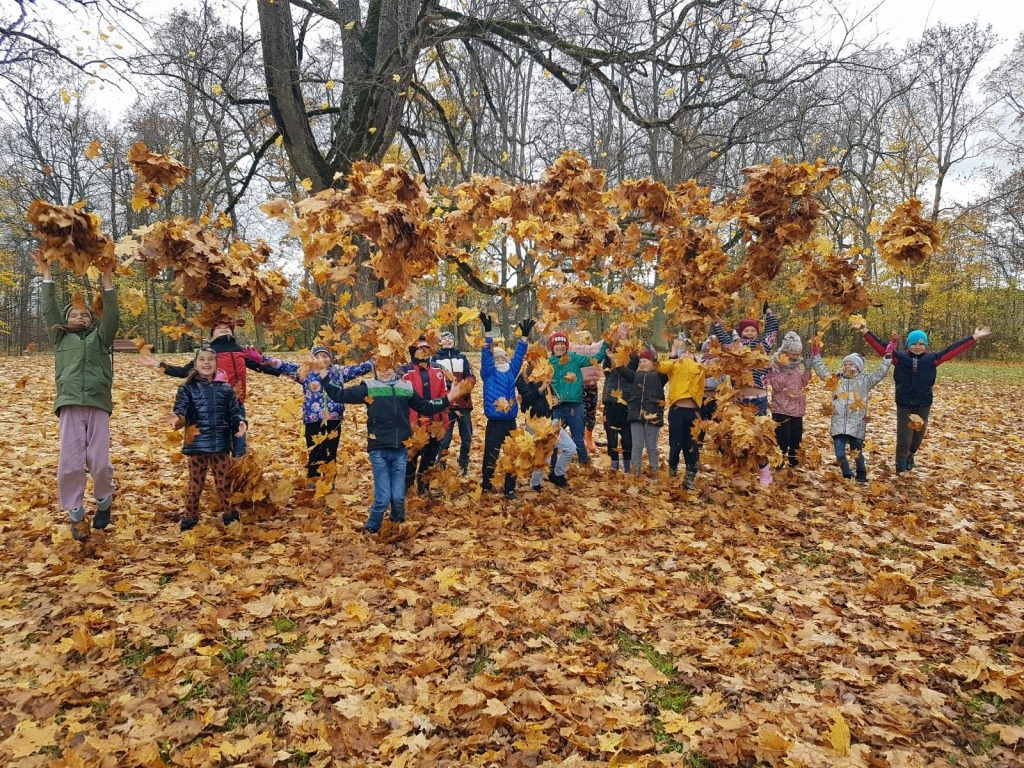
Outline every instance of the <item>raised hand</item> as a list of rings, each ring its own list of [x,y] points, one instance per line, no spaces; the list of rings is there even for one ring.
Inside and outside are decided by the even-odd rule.
[[[239,427],[234,437],[241,437],[245,435],[247,431],[247,424],[244,420],[239,423]]]
[[[492,321],[490,315],[482,310],[480,310],[479,318],[485,332],[486,333],[490,333],[492,330]]]
[[[897,344],[895,340],[890,340],[884,351],[883,356],[887,358],[891,358],[896,348]]]
[[[519,323],[519,328],[523,338],[528,338],[536,322],[533,318],[526,318]]]
[[[977,341],[990,335],[991,331],[989,327],[980,327],[975,329],[973,336],[973,338]]]

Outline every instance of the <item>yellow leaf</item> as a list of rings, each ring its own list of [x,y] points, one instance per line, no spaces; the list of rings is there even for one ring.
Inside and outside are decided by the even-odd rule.
[[[60,97],[62,101],[65,105],[69,104],[71,98],[69,92],[65,89],[61,89],[60,93]]]
[[[102,144],[97,140],[93,140],[84,151],[85,157],[90,160],[94,159],[100,155]]]
[[[344,29],[346,30],[350,30],[354,29],[355,25],[355,20],[344,25]]]
[[[311,180],[307,177],[300,180],[300,185],[307,191],[311,191],[313,185]]]
[[[401,78],[401,76],[397,73],[392,75],[392,80],[395,82],[400,82]]]
[[[215,95],[221,95],[224,89],[218,84],[214,84],[211,88],[211,92]]]
[[[373,134],[375,134],[377,130],[377,128],[372,126],[368,129],[368,133]]]
[[[275,145],[278,146],[282,146],[283,142],[283,135],[279,135],[275,140]]]
[[[836,712],[828,736],[830,742],[835,750],[839,755],[844,756],[849,753],[851,742],[851,732],[841,713]]]
[[[332,80],[328,80],[325,84],[325,86],[326,90],[331,91],[335,88],[335,81]]]

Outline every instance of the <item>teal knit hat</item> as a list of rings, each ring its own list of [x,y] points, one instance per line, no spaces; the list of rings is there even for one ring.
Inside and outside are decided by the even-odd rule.
[[[928,338],[926,333],[922,330],[913,330],[908,334],[906,343],[908,347],[918,343],[923,343],[926,347],[928,344]]]

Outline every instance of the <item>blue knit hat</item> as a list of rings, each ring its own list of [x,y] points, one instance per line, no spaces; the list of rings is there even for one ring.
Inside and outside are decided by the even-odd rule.
[[[917,343],[923,343],[926,347],[928,344],[928,338],[926,333],[922,330],[913,330],[907,335],[907,347]]]
[[[314,344],[310,351],[311,356],[315,356],[317,354],[322,352],[327,354],[333,362],[334,358],[334,354],[329,348],[322,344]]]

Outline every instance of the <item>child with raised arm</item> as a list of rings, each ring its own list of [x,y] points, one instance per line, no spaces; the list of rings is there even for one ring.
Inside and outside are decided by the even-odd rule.
[[[516,387],[520,396],[522,411],[533,418],[552,418],[552,411],[547,396],[549,386],[547,381],[536,382],[528,379],[527,372],[524,368],[516,381]],[[559,430],[557,441],[554,450],[554,464],[547,477],[556,487],[563,488],[569,487],[566,475],[569,466],[576,453],[576,445],[564,425],[558,424]],[[536,491],[540,490],[543,477],[543,470],[535,470],[531,477],[531,488]],[[531,431],[530,425],[526,424],[527,431]],[[557,423],[553,418],[553,423]]]
[[[551,390],[557,401],[553,409],[553,418],[557,419],[567,427],[576,445],[579,462],[584,465],[589,464],[590,460],[587,449],[585,429],[586,417],[583,403],[584,393],[584,379],[583,368],[600,363],[605,359],[607,346],[603,340],[596,353],[591,356],[570,351],[568,335],[562,331],[554,331],[548,340],[550,354],[549,361],[554,371],[551,383]]]
[[[653,348],[645,347],[639,354],[635,372],[628,366],[619,366],[619,370],[627,379],[631,379],[633,386],[628,403],[628,416],[632,440],[632,469],[634,476],[640,477],[642,469],[642,459],[645,448],[652,473],[656,478],[660,469],[660,451],[658,445],[660,430],[664,423],[665,401],[665,386],[669,377],[655,368],[656,356]]]
[[[502,446],[509,433],[515,430],[518,413],[516,382],[523,363],[528,345],[528,338],[534,324],[532,319],[523,320],[519,325],[521,335],[511,361],[504,349],[493,345],[491,317],[482,311],[479,317],[483,326],[485,341],[481,354],[481,376],[483,383],[483,399],[486,422],[482,476],[482,490],[487,493],[493,489],[491,484]],[[516,498],[515,492],[516,476],[505,474],[503,490],[505,497],[511,500]]]
[[[856,482],[867,483],[866,464],[863,453],[867,420],[867,405],[871,390],[888,374],[895,343],[891,342],[884,350],[883,361],[876,370],[869,374],[864,372],[864,360],[858,353],[852,353],[844,358],[836,387],[833,392],[831,430],[835,454],[844,478],[854,478],[849,462],[848,452],[855,456]],[[816,373],[824,380],[830,379],[831,374],[822,362],[820,346],[812,344],[812,365]]]
[[[440,455],[443,463],[452,442],[455,427],[458,426],[460,445],[458,463],[461,475],[467,476],[473,432],[472,425],[472,414],[473,404],[470,394],[450,404],[448,415],[449,419],[446,433],[440,444]],[[431,359],[432,364],[442,369],[449,386],[466,378],[475,384],[475,378],[470,361],[455,345],[455,337],[453,333],[446,331],[440,334],[439,339],[440,348]]]
[[[98,320],[85,305],[72,302],[59,311],[56,302],[56,289],[49,263],[40,256],[35,259],[43,277],[42,290],[42,311],[54,338],[56,397],[54,408],[59,420],[59,450],[57,481],[60,504],[68,513],[73,539],[83,541],[89,537],[84,504],[87,471],[92,477],[96,508],[91,527],[100,530],[106,528],[110,521],[114,489],[113,468],[110,458],[110,423],[113,375],[112,346],[119,324],[119,304],[109,268],[102,273],[103,316]]]
[[[440,436],[431,430],[427,443],[409,457],[406,470],[406,487],[410,488],[415,480],[419,494],[426,492],[427,487],[423,477],[436,462],[440,452],[443,437],[447,432],[449,421],[449,410],[428,417],[411,409],[408,413],[411,425],[430,429],[434,425],[440,425],[441,431]],[[431,363],[433,352],[430,343],[423,335],[409,348],[411,361],[405,372],[404,379],[411,383],[416,394],[428,400],[439,398],[449,391],[447,382],[443,369]]]
[[[972,336],[960,339],[939,352],[928,352],[929,338],[923,330],[912,330],[907,337],[907,347],[905,351],[895,350],[892,354],[894,371],[896,410],[897,414],[895,467],[898,474],[914,469],[916,454],[923,442],[933,401],[933,392],[938,366],[964,352],[992,333],[988,327],[978,327]],[[888,348],[879,337],[869,331],[865,322],[855,322],[852,327],[864,334],[865,341],[880,355]]]
[[[325,474],[324,468],[336,461],[344,410],[344,405],[331,399],[323,388],[325,380],[337,386],[372,372],[372,362],[368,361],[355,365],[342,366],[335,364],[333,352],[323,344],[314,344],[310,351],[310,359],[302,365],[266,356],[261,357],[264,372],[282,375],[295,381],[303,387],[303,412],[304,434],[308,452],[307,469],[307,479],[313,483]]]
[[[776,425],[775,433],[779,448],[791,467],[796,467],[799,462],[798,452],[801,446],[803,434],[803,419],[806,413],[806,399],[805,388],[811,379],[810,362],[805,369],[802,361],[803,351],[802,341],[796,332],[790,330],[785,335],[764,379],[771,388],[771,412]]]
[[[771,357],[779,326],[778,320],[765,301],[764,312],[764,333],[760,331],[761,325],[757,320],[750,318],[742,319],[737,325],[738,338],[734,339],[733,335],[726,331],[720,320],[713,324],[711,332],[723,347],[738,343],[750,349],[760,349]],[[751,370],[753,383],[739,386],[739,404],[756,410],[758,416],[768,416],[768,392],[764,380],[769,368],[756,368]],[[770,485],[773,481],[770,466],[766,463],[759,467],[759,482],[764,485]]]
[[[612,361],[610,356],[606,356],[603,365],[605,377],[602,400],[607,448],[612,473],[621,470],[627,474],[631,473],[632,449],[632,439],[628,416],[628,403],[632,390],[632,381],[626,377]],[[637,359],[632,356],[630,364],[635,372]]]
[[[180,531],[187,531],[198,525],[200,500],[207,473],[212,473],[216,492],[222,513],[222,521],[226,525],[239,520],[239,514],[230,505],[230,471],[233,465],[232,452],[233,438],[243,437],[248,427],[235,391],[222,375],[218,376],[218,352],[211,346],[203,343],[195,354],[192,369],[184,383],[178,388],[172,414],[166,420],[176,428],[185,428],[185,437],[182,451],[187,458],[189,477],[185,498],[185,509],[180,521]]]
[[[449,397],[456,400],[468,393],[473,385],[468,381],[457,382],[447,394],[435,399],[427,399],[417,393],[411,381],[398,377],[393,365],[385,368],[375,367],[373,377],[343,389],[326,380],[323,386],[329,398],[339,403],[367,405],[367,445],[374,480],[374,496],[364,530],[368,533],[377,533],[382,525],[384,512],[390,506],[390,521],[401,523],[405,521],[406,469],[408,452],[404,443],[412,436],[412,426],[409,416],[410,409],[427,416],[443,412],[449,405]]]

